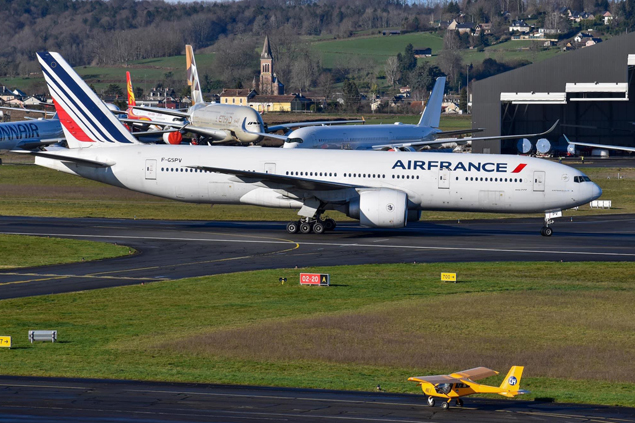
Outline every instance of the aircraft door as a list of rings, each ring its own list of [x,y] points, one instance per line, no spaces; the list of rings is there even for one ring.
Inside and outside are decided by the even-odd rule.
[[[157,160],[153,159],[147,159],[145,163],[145,179],[148,180],[156,180],[157,166]]]
[[[439,170],[438,175],[438,188],[441,189],[449,189],[450,187],[450,180],[451,176],[450,174],[450,170],[446,168],[444,168]]]
[[[543,171],[534,171],[534,175],[533,190],[539,192],[544,192],[545,190],[545,172]]]
[[[276,172],[276,164],[274,163],[265,163],[264,166],[264,172],[266,173],[275,174]]]

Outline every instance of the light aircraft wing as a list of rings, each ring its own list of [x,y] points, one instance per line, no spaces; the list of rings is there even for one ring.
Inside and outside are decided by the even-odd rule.
[[[546,131],[541,133],[512,135],[499,136],[477,137],[450,138],[446,138],[431,140],[413,141],[409,142],[385,144],[381,145],[374,145],[372,149],[379,150],[394,148],[411,147],[448,143],[454,142],[458,143],[462,143],[470,141],[491,140],[499,140],[514,139],[538,137],[546,135],[550,133],[555,129],[559,122],[558,119],[552,126],[551,128]]]
[[[318,180],[303,177],[273,174],[261,172],[255,172],[240,170],[206,166],[190,166],[188,167],[236,176],[241,179],[256,182],[270,183],[297,188],[302,190],[319,191],[329,191],[347,189],[363,188],[365,186]]]
[[[457,378],[466,378],[474,381],[478,380],[497,375],[499,372],[483,367],[474,368],[458,372],[452,373],[450,376]]]
[[[612,145],[607,145],[590,143],[574,142],[569,140],[565,134],[565,138],[569,145],[573,145],[587,147],[604,149],[608,149],[619,150],[624,151],[635,152],[635,147],[622,146]]]
[[[97,167],[109,167],[113,166],[116,162],[104,162],[86,159],[70,155],[60,153],[41,151],[12,150],[11,152],[14,153],[30,154],[30,155],[63,161],[68,161],[81,164]]]
[[[438,384],[447,383],[461,383],[462,381],[461,379],[449,376],[450,375],[435,375],[431,376],[419,376],[411,377],[407,380],[422,383],[429,383],[434,385]]]
[[[293,123],[289,123],[281,124],[273,126],[267,128],[267,133],[285,129],[294,128],[313,126],[317,126],[342,125],[352,123],[365,123],[365,118],[360,120],[348,120],[326,121],[300,122]]]
[[[141,110],[146,111],[158,113],[184,118],[189,118],[191,113],[178,111],[173,109],[148,107],[134,106],[133,109]]]

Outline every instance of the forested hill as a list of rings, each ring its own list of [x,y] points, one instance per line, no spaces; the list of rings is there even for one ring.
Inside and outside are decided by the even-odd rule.
[[[163,57],[182,53],[185,43],[190,43],[199,48],[211,45],[220,37],[259,35],[286,28],[296,35],[319,35],[325,33],[347,36],[354,30],[401,26],[403,21],[421,14],[421,20],[434,9],[419,6],[404,5],[402,0],[330,0],[324,1],[290,0],[248,0],[233,2],[167,3],[162,1],[104,0],[0,0],[0,17],[4,27],[0,33],[0,75],[25,75],[38,70],[35,60],[35,52],[45,49],[58,51],[73,65],[93,64],[98,65],[124,63],[128,61],[154,57]]]

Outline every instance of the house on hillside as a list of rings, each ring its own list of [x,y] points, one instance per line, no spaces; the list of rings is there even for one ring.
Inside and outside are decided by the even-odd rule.
[[[509,32],[513,32],[517,31],[523,33],[527,33],[531,31],[531,27],[525,22],[522,20],[517,20],[512,22],[512,23],[509,27]]]
[[[220,95],[220,100],[221,104],[227,104],[242,105],[247,106],[253,97],[254,97],[258,94],[255,90],[251,89],[223,89]]]
[[[45,104],[45,103],[39,100],[38,98],[34,97],[29,97],[24,100],[24,105],[27,107],[37,106],[41,106]]]
[[[602,42],[602,40],[601,38],[593,37],[592,38],[586,41],[585,46],[586,47],[592,46],[601,42]]]
[[[432,56],[432,52],[431,48],[414,48],[414,56],[417,58],[430,57]]]
[[[578,43],[586,43],[586,41],[592,38],[591,34],[580,32],[579,34],[574,37],[574,41]]]
[[[613,19],[613,15],[608,11],[601,16],[603,16],[604,24],[606,25],[610,25]]]
[[[466,33],[471,34],[474,30],[475,26],[474,23],[470,22],[465,22],[467,23],[458,24],[456,27],[456,31],[458,31],[460,35]]]
[[[475,31],[474,36],[478,36],[482,33],[486,35],[491,34],[492,30],[492,24],[490,23],[480,23],[475,27]]]

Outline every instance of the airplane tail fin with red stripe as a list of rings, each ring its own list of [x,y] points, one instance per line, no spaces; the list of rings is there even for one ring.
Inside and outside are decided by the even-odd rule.
[[[110,110],[88,86],[62,57],[59,53],[51,52],[41,52],[37,54],[48,87],[62,125],[69,148],[83,148],[95,145],[110,146],[140,144],[130,133]]]

